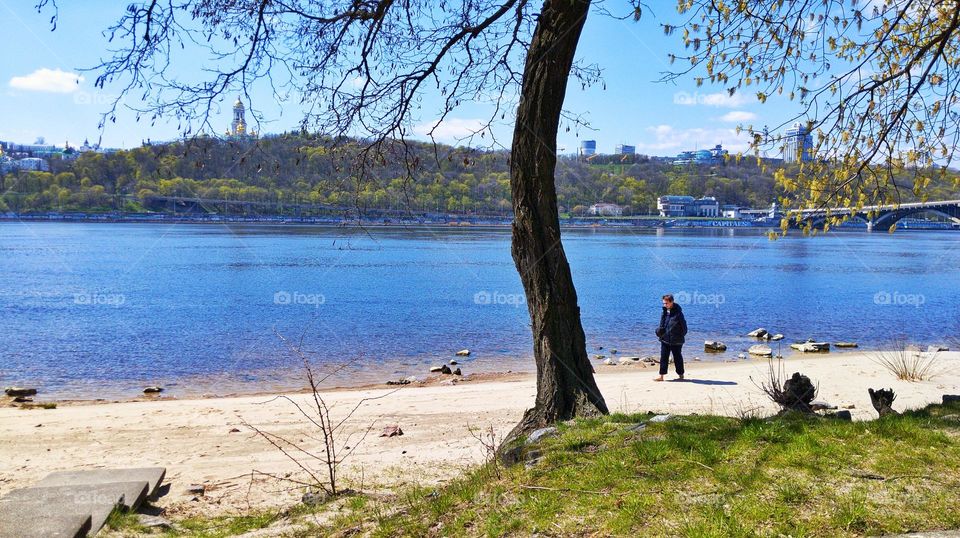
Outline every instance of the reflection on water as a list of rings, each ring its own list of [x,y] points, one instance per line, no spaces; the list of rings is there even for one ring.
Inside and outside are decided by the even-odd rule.
[[[146,384],[171,384],[173,394],[223,393],[300,387],[298,359],[284,348],[276,333],[300,341],[310,357],[327,365],[347,364],[336,384],[367,383],[426,373],[427,366],[451,359],[455,350],[472,349],[463,371],[532,370],[529,322],[519,280],[509,253],[509,229],[350,228],[250,225],[2,223],[0,233],[0,384],[28,383],[58,397],[130,397]],[[923,342],[941,342],[960,331],[959,234],[950,232],[838,233],[822,237],[769,241],[761,230],[581,230],[565,231],[565,248],[572,266],[591,354],[600,346],[630,354],[653,353],[660,294],[672,292],[682,299],[690,326],[691,355],[700,355],[699,341],[725,339],[732,357],[750,344],[742,335],[760,325],[793,339],[854,340],[873,348],[899,334]]]

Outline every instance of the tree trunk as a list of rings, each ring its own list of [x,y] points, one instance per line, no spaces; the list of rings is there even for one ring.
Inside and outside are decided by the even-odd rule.
[[[527,411],[508,439],[545,425],[577,416],[595,416],[609,412],[596,384],[588,357],[575,288],[561,241],[555,182],[556,140],[567,84],[578,42],[590,5],[589,0],[546,0],[527,53],[513,142],[510,168],[512,196],[515,216],[512,228],[512,255],[523,284],[532,325],[537,376],[537,393],[535,407]]]

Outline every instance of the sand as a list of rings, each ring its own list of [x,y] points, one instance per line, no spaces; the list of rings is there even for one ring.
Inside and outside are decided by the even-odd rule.
[[[140,401],[87,405],[63,403],[53,410],[0,407],[0,495],[14,488],[28,486],[52,471],[103,467],[166,466],[171,490],[156,503],[172,514],[213,514],[287,506],[299,499],[305,488],[294,483],[267,478],[263,473],[301,480],[306,476],[291,460],[250,428],[255,427],[295,442],[313,454],[321,453],[318,433],[288,400],[271,396],[246,396],[229,398]],[[535,380],[531,374],[503,380],[405,386],[391,393],[392,388],[332,391],[326,394],[336,421],[365,398],[380,398],[363,402],[340,434],[341,444],[357,448],[340,469],[342,485],[371,491],[388,490],[414,483],[427,485],[442,483],[483,460],[486,451],[469,429],[492,430],[498,438],[506,434],[535,399]],[[707,413],[734,416],[744,413],[772,414],[776,410],[753,383],[766,377],[766,361],[749,360],[732,363],[692,363],[688,368],[688,382],[653,382],[656,367],[597,365],[599,385],[612,411],[636,412]],[[913,383],[899,381],[862,352],[785,359],[787,373],[801,371],[819,384],[819,399],[850,409],[856,421],[876,418],[866,389],[891,387],[897,392],[895,410],[909,409],[940,401],[943,394],[960,394],[960,352],[939,354],[941,374],[932,380]],[[383,425],[398,424],[405,434],[398,437],[379,437]],[[322,476],[323,464],[300,453],[300,459]],[[309,406],[308,394],[284,395],[298,403]],[[192,484],[203,484],[207,491],[201,496],[187,492]],[[362,433],[372,426],[370,434],[361,441]]]

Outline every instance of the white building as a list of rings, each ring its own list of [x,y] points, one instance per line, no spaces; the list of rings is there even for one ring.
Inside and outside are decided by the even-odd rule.
[[[741,212],[742,208],[740,206],[727,204],[721,207],[721,213],[723,218],[736,219],[740,219],[742,215]]]
[[[608,203],[596,203],[598,204],[591,205],[588,211],[590,215],[601,216],[622,216],[623,211],[622,207],[616,204]]]
[[[719,202],[713,197],[705,197],[698,199],[691,196],[668,196],[659,196],[657,206],[661,216],[666,217],[716,217],[720,216],[720,209]]]
[[[26,158],[23,158],[16,161],[16,167],[22,170],[48,171],[49,167],[47,161],[43,159],[34,157],[30,157]]]

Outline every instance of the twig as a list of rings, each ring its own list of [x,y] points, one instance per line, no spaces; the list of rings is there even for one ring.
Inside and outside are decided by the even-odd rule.
[[[858,471],[849,472],[850,477],[889,482],[904,479],[913,478],[917,478],[938,483],[942,485],[953,486],[954,484],[942,481],[928,475],[912,474],[902,475],[898,475],[887,477],[878,474]]]
[[[694,460],[680,459],[679,461],[698,465],[712,472],[716,472],[717,471],[713,468],[700,462]]]
[[[523,489],[532,490],[539,490],[559,492],[579,493],[601,495],[623,496],[626,493],[615,493],[598,491],[573,489],[567,488],[553,488],[549,487],[520,484],[519,487]]]

